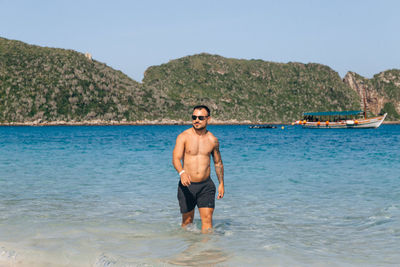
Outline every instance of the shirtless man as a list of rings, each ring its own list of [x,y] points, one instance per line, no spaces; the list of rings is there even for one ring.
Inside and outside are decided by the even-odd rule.
[[[212,154],[216,173],[219,182],[218,193],[218,200],[224,197],[224,170],[220,152],[218,139],[210,132],[206,128],[210,120],[210,111],[208,107],[204,106],[196,106],[193,110],[192,120],[193,127],[184,131],[177,137],[175,147],[173,151],[173,164],[180,176],[180,180],[178,186],[178,197],[180,208],[182,215],[182,228],[193,222],[195,207],[197,204],[202,222],[202,232],[207,234],[212,228],[212,217],[215,205],[215,185],[210,177],[210,156]]]

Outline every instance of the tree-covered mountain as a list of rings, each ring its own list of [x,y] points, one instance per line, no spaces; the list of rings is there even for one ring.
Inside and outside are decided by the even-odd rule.
[[[16,41],[0,38],[0,122],[18,122],[39,120],[44,121],[55,121],[60,120],[69,121],[94,120],[139,120],[148,113],[146,105],[152,98],[140,83],[134,81],[121,72],[114,70],[102,63],[89,59],[82,54],[71,50],[58,49],[35,46]]]
[[[343,82],[337,72],[324,65],[314,64],[289,63],[285,64],[268,62],[260,60],[242,60],[225,58],[217,55],[202,54],[181,58],[159,66],[150,67],[144,74],[143,85],[153,87],[162,92],[166,103],[163,107],[162,113],[166,113],[171,118],[180,118],[183,110],[187,110],[197,103],[207,103],[214,112],[214,116],[221,120],[235,119],[239,121],[247,120],[277,122],[282,121],[287,122],[300,117],[304,111],[319,110],[346,110],[359,108],[359,95]]]
[[[202,54],[184,57],[161,65],[147,68],[142,83],[132,80],[128,76],[82,54],[71,50],[34,46],[21,42],[0,38],[0,123],[21,122],[54,122],[58,121],[77,122],[88,122],[99,121],[105,123],[112,121],[127,122],[147,121],[151,120],[167,122],[171,120],[188,121],[191,109],[194,105],[203,104],[209,105],[216,121],[287,122],[300,118],[303,111],[322,111],[360,109],[362,105],[363,87],[366,92],[370,113],[375,114],[386,111],[392,120],[400,119],[400,70],[392,70],[375,75],[373,79],[367,79],[352,72],[348,73],[343,81],[337,73],[327,66],[318,64],[286,63],[276,63],[259,60],[245,60],[226,58],[216,55]]]

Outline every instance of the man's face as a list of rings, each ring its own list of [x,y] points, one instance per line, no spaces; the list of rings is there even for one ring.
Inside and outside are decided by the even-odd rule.
[[[205,129],[208,123],[209,118],[207,115],[207,111],[204,109],[195,109],[193,112],[192,116],[192,120],[193,126],[196,130],[200,130]],[[193,116],[195,116],[197,117],[193,119]],[[204,120],[201,120],[202,119]]]

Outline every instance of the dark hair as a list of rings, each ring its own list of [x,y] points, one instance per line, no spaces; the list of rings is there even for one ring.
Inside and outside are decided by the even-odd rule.
[[[207,106],[203,105],[198,105],[194,107],[193,110],[193,111],[197,109],[205,109],[207,112],[207,116],[210,116],[210,110]]]

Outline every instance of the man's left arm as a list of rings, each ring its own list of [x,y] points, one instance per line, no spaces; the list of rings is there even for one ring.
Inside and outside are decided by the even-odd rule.
[[[217,199],[219,199],[223,198],[224,194],[224,169],[222,160],[219,148],[219,143],[218,139],[215,139],[215,146],[213,151],[212,152],[216,174],[219,182],[218,192],[218,196]]]

